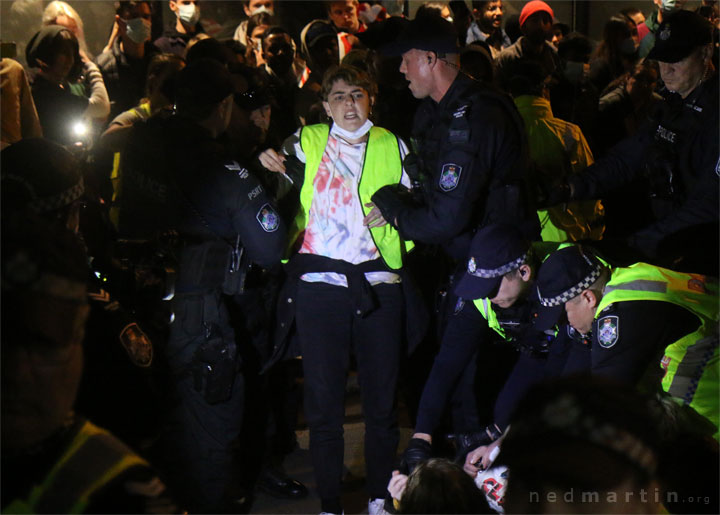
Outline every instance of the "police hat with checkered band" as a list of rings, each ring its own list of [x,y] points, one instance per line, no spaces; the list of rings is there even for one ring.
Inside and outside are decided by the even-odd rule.
[[[51,213],[67,206],[80,199],[84,193],[84,183],[78,162],[74,156],[60,144],[43,138],[29,138],[20,141],[4,149],[0,154],[2,165],[2,198],[3,214],[28,208],[37,213]]]
[[[537,288],[540,307],[535,322],[536,329],[547,330],[556,324],[564,311],[566,302],[574,298],[590,287],[601,275],[604,267],[602,263],[588,248],[577,245],[571,245],[555,252],[541,265],[537,281]]]
[[[495,292],[499,287],[504,275],[517,269],[529,258],[530,244],[517,227],[503,224],[491,224],[478,231],[472,240],[465,273],[455,288],[455,294],[464,299],[475,299],[486,298]]]

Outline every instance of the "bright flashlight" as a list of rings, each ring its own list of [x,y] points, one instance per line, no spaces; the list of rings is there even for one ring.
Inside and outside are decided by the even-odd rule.
[[[80,121],[73,123],[72,129],[74,134],[79,137],[86,135],[87,131],[87,125],[81,121]]]

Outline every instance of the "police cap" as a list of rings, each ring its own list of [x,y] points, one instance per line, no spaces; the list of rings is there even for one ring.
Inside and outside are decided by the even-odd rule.
[[[392,43],[383,47],[382,52],[387,55],[396,56],[401,55],[410,50],[415,49],[440,53],[459,53],[458,34],[453,24],[436,14],[426,14],[417,17],[407,24],[396,40]]]
[[[517,269],[527,261],[530,249],[530,244],[517,227],[511,225],[493,224],[482,228],[472,239],[466,271],[455,289],[455,294],[464,299],[475,299],[486,298],[498,289],[504,275]]]
[[[44,138],[29,138],[20,141],[4,149],[0,154],[2,165],[2,195],[3,215],[28,208],[37,213],[49,213],[65,207],[79,199],[84,193],[84,183],[78,162],[72,154],[60,144]]]
[[[588,248],[577,245],[571,245],[551,254],[541,266],[538,276],[537,285],[540,308],[535,323],[537,330],[548,330],[558,322],[564,310],[566,302],[574,298],[584,290],[588,288],[600,277],[603,270],[603,264]]]
[[[709,21],[694,12],[681,10],[668,15],[659,27],[655,34],[655,45],[646,58],[668,63],[674,63],[680,61],[688,56],[697,48],[712,43],[712,27]]]

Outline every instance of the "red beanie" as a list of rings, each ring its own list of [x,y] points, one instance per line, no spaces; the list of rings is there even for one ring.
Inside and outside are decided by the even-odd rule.
[[[521,11],[519,18],[520,27],[522,27],[528,17],[538,12],[547,12],[551,18],[554,18],[554,14],[553,11],[548,4],[541,0],[532,0],[526,4]]]

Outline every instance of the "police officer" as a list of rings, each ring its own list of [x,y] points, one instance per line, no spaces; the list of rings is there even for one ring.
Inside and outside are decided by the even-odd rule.
[[[96,274],[88,272],[87,292],[90,309],[83,344],[85,365],[76,408],[133,445],[143,438],[154,437],[157,424],[153,416],[157,411],[157,400],[154,394],[152,377],[155,371],[153,364],[154,347],[128,306],[117,298],[122,285],[112,280],[102,281]],[[8,216],[26,209],[38,214],[53,230],[70,230],[84,245],[94,239],[82,232],[81,215],[86,209],[87,194],[79,162],[69,151],[59,144],[44,138],[31,138],[22,140],[4,149],[0,155],[2,162],[2,215]],[[145,420],[144,425],[129,422],[139,416]],[[95,271],[98,260],[96,253],[90,260]],[[99,253],[106,249],[95,249]]]
[[[423,199],[419,206],[402,201],[402,188],[386,186],[376,192],[372,200],[383,213],[385,219],[396,227],[404,238],[422,242],[440,244],[448,255],[458,261],[465,262],[473,231],[480,225],[497,222],[521,225],[528,237],[534,237],[539,230],[537,218],[530,208],[522,181],[528,166],[527,144],[522,122],[512,102],[504,96],[495,93],[459,71],[457,36],[452,24],[438,16],[426,15],[411,21],[387,52],[403,56],[400,70],[409,82],[409,89],[416,98],[424,99],[416,114],[413,126],[413,142],[417,155],[419,176],[415,178],[422,186]]]
[[[712,68],[712,28],[707,20],[692,12],[681,10],[667,17],[660,26],[655,45],[648,58],[659,61],[661,76],[665,84],[666,97],[644,128],[612,149],[605,158],[598,161],[583,173],[570,177],[564,194],[555,195],[554,201],[599,198],[621,187],[639,183],[636,200],[649,199],[652,217],[645,221],[642,215],[650,211],[642,206],[631,216],[626,216],[624,222],[631,226],[630,245],[649,258],[676,269],[700,271],[713,275],[717,274],[718,222],[718,177],[720,173],[718,119],[718,75]],[[701,246],[696,243],[701,238],[707,243]]]
[[[537,287],[541,306],[535,326],[540,330],[550,328],[558,322],[564,310],[570,325],[582,334],[591,335],[591,372],[629,384],[662,384],[662,389],[683,405],[689,406],[712,422],[717,437],[719,411],[717,394],[719,365],[718,346],[718,281],[702,275],[680,273],[639,262],[627,268],[609,268],[585,247],[571,245],[550,255],[540,270]]]
[[[253,261],[267,268],[279,261],[284,246],[285,228],[262,186],[245,168],[225,154],[218,138],[228,127],[233,106],[233,82],[225,67],[216,61],[201,59],[191,63],[179,74],[175,115],[168,119],[152,118],[134,128],[126,149],[126,176],[138,198],[128,231],[146,235],[149,230],[176,229],[183,244],[179,252],[178,271],[172,307],[174,318],[171,323],[166,355],[174,380],[176,403],[171,410],[165,450],[171,466],[170,470],[193,510],[205,512],[224,511],[231,474],[231,443],[240,432],[243,405],[243,381],[239,373],[234,331],[229,323],[224,294],[233,295],[242,290],[243,263]]]
[[[110,433],[78,415],[73,408],[83,369],[83,335],[89,310],[86,283],[88,275],[87,257],[76,235],[63,227],[51,226],[36,213],[30,210],[2,215],[2,336],[1,355],[2,371],[1,408],[2,460],[1,505],[3,513],[107,513],[115,510],[129,513],[176,512],[161,481],[145,460]]]
[[[538,265],[538,252],[543,252],[539,246],[531,246],[517,227],[500,224],[491,224],[479,230],[472,241],[467,267],[455,290],[459,298],[443,336],[443,340],[421,397],[415,432],[404,455],[405,463],[410,469],[418,462],[429,457],[432,434],[439,424],[447,402],[469,362],[474,361],[474,356],[479,350],[486,357],[492,355],[491,344],[499,342],[515,347],[520,355],[510,376],[495,403],[494,422],[485,428],[477,427],[477,420],[464,421],[465,427],[455,428],[462,434],[456,434],[457,444],[461,452],[497,439],[505,429],[515,404],[532,385],[543,378],[549,343],[554,340],[554,333],[549,330],[549,335],[535,329],[532,324],[534,308],[534,283]],[[489,368],[495,365],[489,360],[483,360],[479,366]]]

